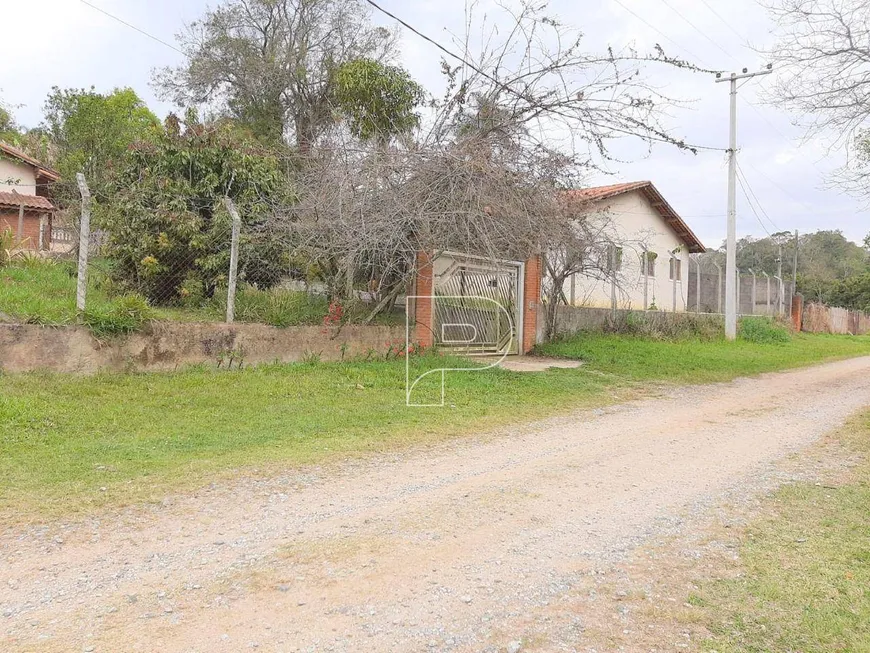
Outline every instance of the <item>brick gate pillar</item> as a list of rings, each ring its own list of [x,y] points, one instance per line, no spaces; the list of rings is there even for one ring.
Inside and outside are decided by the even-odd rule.
[[[523,281],[524,300],[523,311],[523,327],[520,336],[520,353],[529,353],[536,343],[536,335],[541,293],[542,256],[536,255],[529,258],[525,263],[525,273]]]
[[[804,305],[803,296],[799,293],[797,293],[792,296],[791,308],[792,326],[796,332],[800,332],[802,329],[803,305]]]
[[[414,329],[415,335],[414,340],[419,344],[427,348],[434,344],[432,325],[432,319],[433,313],[432,309],[433,281],[433,268],[431,255],[426,252],[420,251],[417,255],[415,286],[414,294],[418,296],[414,301]]]

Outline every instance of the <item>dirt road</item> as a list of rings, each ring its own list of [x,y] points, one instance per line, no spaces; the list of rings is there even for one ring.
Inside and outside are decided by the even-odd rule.
[[[567,608],[582,579],[609,567],[651,537],[692,527],[726,493],[748,497],[768,486],[770,464],[805,447],[870,402],[870,357],[720,385],[674,390],[661,397],[556,419],[509,433],[460,441],[326,470],[308,470],[266,480],[242,480],[232,486],[213,486],[191,496],[170,497],[163,504],[81,522],[0,533],[0,651],[481,651],[584,650],[583,616]]]

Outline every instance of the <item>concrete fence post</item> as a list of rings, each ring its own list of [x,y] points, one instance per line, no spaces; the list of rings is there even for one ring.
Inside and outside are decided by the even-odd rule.
[[[82,199],[79,232],[79,242],[76,297],[76,307],[78,311],[85,311],[86,297],[90,235],[91,195],[85,177],[81,172],[76,174],[77,183]]]
[[[618,252],[615,244],[610,244],[610,263],[611,285],[611,310],[612,318],[615,323],[617,312],[617,281],[616,279],[618,263]]]
[[[232,218],[231,243],[231,247],[227,294],[226,323],[233,323],[236,291],[239,241],[241,220],[235,205],[229,197],[225,197],[224,200],[226,207]]]
[[[741,283],[741,274],[739,268],[737,268],[736,273],[736,310],[738,317],[741,313],[741,290],[742,292]]]
[[[756,310],[757,286],[757,277],[755,272],[753,269],[749,269],[750,273],[752,276],[751,304],[750,314],[754,315]]]
[[[783,294],[785,291],[782,281],[782,277],[778,277],[774,277],[779,283],[777,288],[776,307],[776,315],[782,315],[783,311],[783,300],[784,302]]]
[[[24,237],[24,217],[25,207],[22,202],[19,207],[18,219],[16,237],[17,242],[19,247],[20,247]]]
[[[717,313],[720,314],[722,313],[722,270],[721,266],[717,263],[714,264],[717,269],[718,276],[717,285]]]
[[[766,315],[771,315],[771,291],[770,276],[766,272],[762,271],[761,273],[766,279],[767,284],[766,297]]]
[[[701,266],[700,255],[695,256],[696,270],[696,313],[701,314],[701,287],[702,283],[701,278]]]

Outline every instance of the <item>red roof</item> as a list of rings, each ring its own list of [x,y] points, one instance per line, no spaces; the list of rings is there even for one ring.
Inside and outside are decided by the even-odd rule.
[[[597,202],[630,192],[637,191],[641,192],[653,207],[657,210],[664,220],[685,243],[690,253],[704,253],[706,249],[699,239],[650,181],[633,182],[564,191],[567,196],[582,203]]]
[[[39,196],[19,194],[15,189],[9,192],[0,191],[0,206],[5,206],[17,208],[23,204],[26,209],[32,209],[50,211],[54,211],[55,207],[47,198]]]
[[[0,151],[11,157],[15,158],[37,169],[37,174],[48,178],[53,181],[60,180],[60,174],[52,169],[45,166],[39,161],[31,157],[19,149],[4,142],[0,141]]]

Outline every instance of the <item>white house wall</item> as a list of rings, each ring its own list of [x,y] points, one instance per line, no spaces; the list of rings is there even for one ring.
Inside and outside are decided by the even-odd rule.
[[[9,192],[15,189],[19,194],[32,195],[36,195],[35,177],[33,167],[22,163],[11,160],[0,154],[0,191]]]
[[[600,202],[600,207],[607,207],[606,216],[612,222],[618,243],[623,249],[622,259],[617,286],[617,302],[620,309],[644,309],[644,282],[647,282],[647,306],[669,311],[673,309],[673,283],[670,278],[669,267],[670,252],[679,248],[678,257],[681,261],[681,280],[676,283],[676,311],[686,311],[689,276],[689,254],[686,246],[648,201],[640,191],[633,191]],[[576,306],[611,307],[611,283],[577,274],[566,282],[564,290],[569,302]],[[657,253],[654,278],[647,279],[642,275],[641,260],[641,249],[644,245],[648,251]]]

